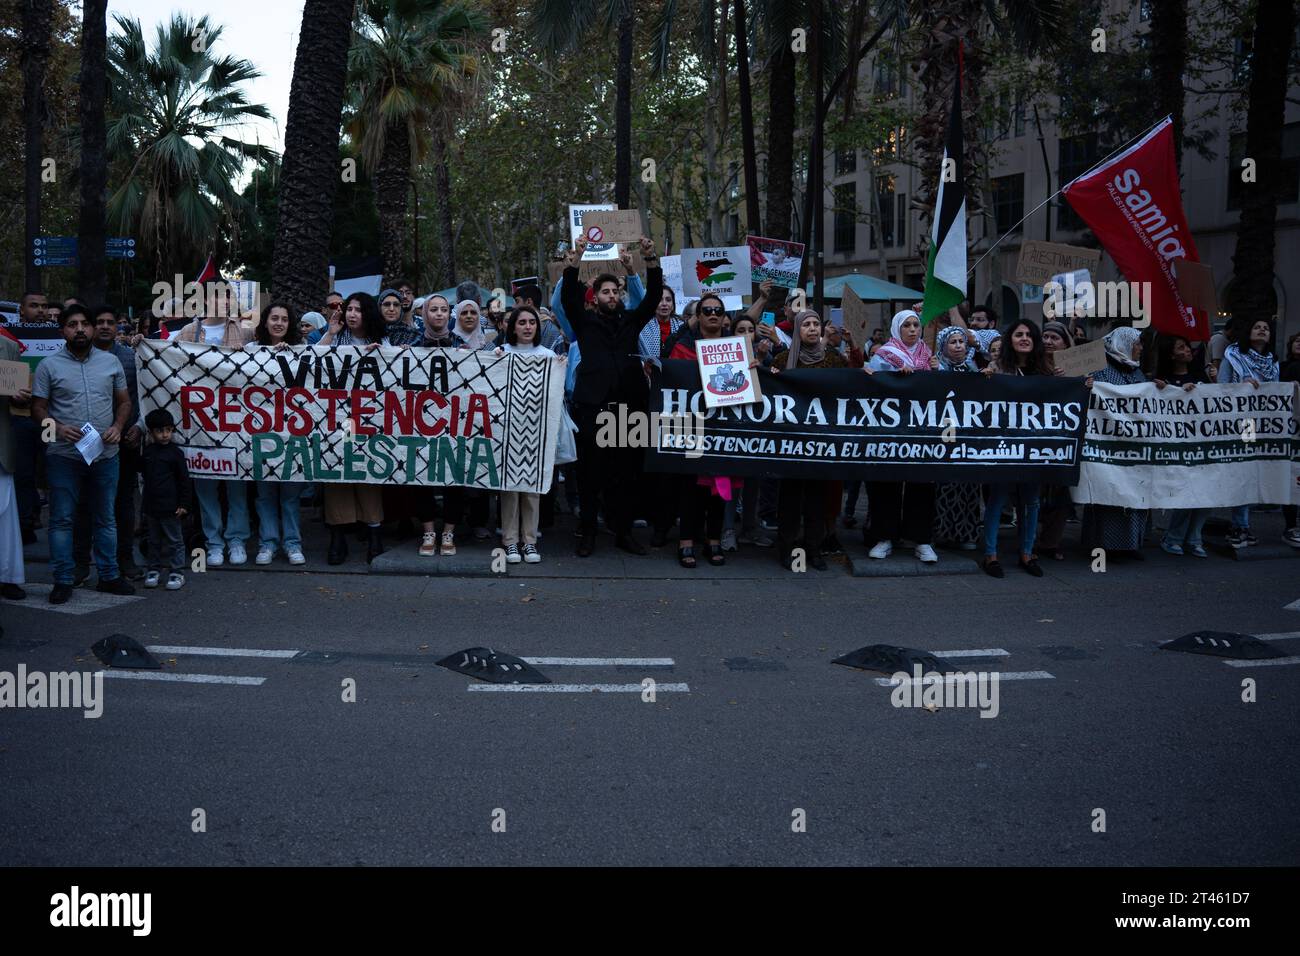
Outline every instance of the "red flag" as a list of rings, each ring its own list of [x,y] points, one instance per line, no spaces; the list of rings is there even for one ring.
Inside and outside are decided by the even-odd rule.
[[[198,276],[194,281],[199,284],[201,284],[221,278],[211,255],[210,254],[203,268]]]
[[[1206,341],[1211,335],[1208,315],[1185,304],[1178,292],[1175,274],[1177,260],[1200,262],[1183,208],[1173,147],[1172,120],[1168,117],[1151,132],[1116,157],[1071,182],[1061,190],[1077,214],[1089,225],[1129,283],[1150,282],[1150,297],[1143,304],[1156,331]]]

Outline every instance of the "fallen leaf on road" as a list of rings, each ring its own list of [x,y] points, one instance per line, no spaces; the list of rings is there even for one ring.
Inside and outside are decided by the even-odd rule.
[[[418,650],[423,651],[427,650],[429,646],[428,644],[423,644],[418,647]]]
[[[936,713],[939,709],[936,705],[930,704],[932,705],[924,705],[923,709],[931,713]]]
[[[1041,623],[1054,623],[1054,619],[1040,619],[1036,622]]]
[[[521,603],[526,603],[531,602],[535,600],[535,595],[530,594],[525,596],[521,599]]]

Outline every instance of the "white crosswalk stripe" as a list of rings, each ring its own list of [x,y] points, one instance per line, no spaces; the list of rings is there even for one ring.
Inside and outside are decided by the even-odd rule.
[[[639,694],[648,689],[640,683],[628,684],[497,684],[477,683],[466,686],[469,692],[563,693],[630,693]],[[685,683],[656,683],[652,686],[656,693],[663,692],[689,692],[689,686]]]

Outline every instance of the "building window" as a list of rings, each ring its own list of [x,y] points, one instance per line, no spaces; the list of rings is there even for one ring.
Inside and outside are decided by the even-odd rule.
[[[856,149],[852,148],[843,149],[837,150],[835,154],[835,171],[836,175],[841,175],[850,174],[856,171],[857,165],[857,158]]]
[[[896,245],[900,247],[905,247],[907,243],[906,236],[907,214],[906,193],[898,193],[895,201],[896,213]]]
[[[1058,182],[1064,186],[1093,166],[1099,157],[1097,136],[1096,132],[1061,138],[1058,147]],[[1057,199],[1057,227],[1063,230],[1082,230],[1086,226],[1064,199]]]
[[[1152,14],[1153,0],[1141,0],[1139,7],[1139,17],[1141,22],[1147,22],[1151,20]]]
[[[1019,137],[1025,135],[1026,117],[1026,112],[1023,94],[1018,92],[1015,98],[1014,116],[1013,120],[1014,130],[1014,136]]]
[[[880,176],[876,180],[878,210],[871,227],[871,249],[876,248],[877,232],[878,227],[881,245],[886,248],[897,245],[894,226],[895,205],[894,180],[892,176]]]
[[[1284,125],[1282,130],[1281,155],[1278,167],[1279,179],[1277,185],[1277,203],[1283,204],[1300,202],[1300,122]],[[1245,157],[1246,137],[1244,132],[1231,134],[1228,157],[1227,210],[1240,210],[1246,189],[1253,188],[1254,184],[1244,183],[1241,178],[1243,161]]]
[[[991,179],[992,197],[996,232],[1000,236],[1013,230],[1021,232],[1021,221],[1024,216],[1024,175],[1020,173]]]
[[[856,249],[857,204],[856,195],[856,183],[851,182],[834,186],[834,226],[833,249],[834,253],[854,253]]]
[[[731,183],[730,191],[729,195],[732,200],[738,200],[740,196],[739,162],[731,162],[729,165],[729,175]]]

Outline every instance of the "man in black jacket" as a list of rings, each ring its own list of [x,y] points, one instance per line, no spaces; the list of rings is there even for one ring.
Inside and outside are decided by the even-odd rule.
[[[641,476],[644,448],[623,447],[622,440],[603,448],[597,441],[599,414],[606,409],[621,418],[648,411],[648,385],[639,355],[638,333],[653,314],[662,297],[663,275],[652,240],[640,239],[642,255],[647,267],[645,296],[636,310],[625,309],[617,278],[605,273],[594,281],[595,310],[586,308],[586,285],[579,280],[578,264],[587,242],[581,235],[568,256],[561,286],[561,300],[581,353],[573,393],[575,420],[578,430],[578,478],[581,514],[577,555],[585,558],[594,550],[597,510],[603,496],[606,520],[616,535],[616,546],[632,554],[645,555],[648,550],[632,536],[631,497]],[[619,405],[627,409],[620,417]]]

